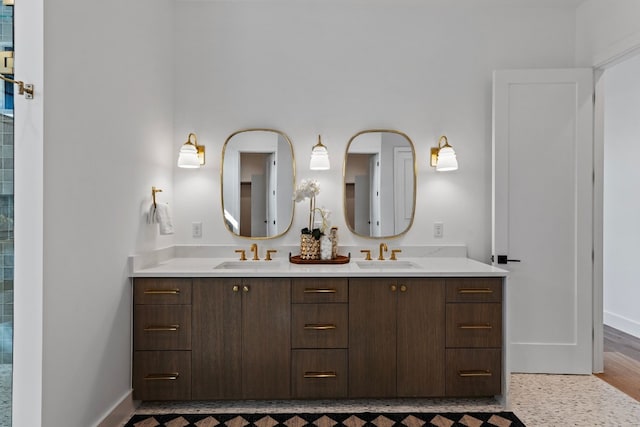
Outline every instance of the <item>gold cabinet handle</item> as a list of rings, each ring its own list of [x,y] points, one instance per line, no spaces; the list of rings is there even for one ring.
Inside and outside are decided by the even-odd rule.
[[[492,329],[492,326],[489,324],[459,324],[458,327],[460,329]]]
[[[458,294],[488,294],[493,293],[493,290],[489,288],[462,288],[458,289]]]
[[[249,292],[250,289],[249,286],[246,285],[242,287],[243,292]]]
[[[492,373],[488,370],[461,370],[463,371],[458,371],[458,375],[461,377],[491,377]]]
[[[180,327],[181,326],[177,324],[175,325],[150,325],[145,327],[144,330],[146,332],[156,332],[167,331],[169,332],[174,331],[178,331]]]
[[[407,290],[407,286],[405,285],[401,285],[400,287],[400,291],[402,292],[406,292]]]
[[[304,373],[304,378],[323,379],[331,378],[335,378],[337,377],[337,373],[333,371],[308,371]]]
[[[397,286],[395,285],[390,285],[390,291],[392,292],[396,292],[397,288]]]
[[[178,379],[179,375],[178,371],[173,373],[155,373],[149,374],[145,376],[144,380],[155,381],[157,380],[162,381],[174,381]]]
[[[304,293],[315,293],[319,294],[328,293],[337,293],[337,290],[335,289],[315,288],[306,288],[304,291]]]
[[[149,295],[176,295],[180,294],[180,289],[176,288],[177,289],[148,289],[144,291],[144,294]]]
[[[238,285],[234,285],[232,288],[233,293],[234,292],[238,292],[240,288],[239,287]]]
[[[332,324],[305,324],[304,327],[305,330],[330,330],[335,329],[338,327],[336,325]]]

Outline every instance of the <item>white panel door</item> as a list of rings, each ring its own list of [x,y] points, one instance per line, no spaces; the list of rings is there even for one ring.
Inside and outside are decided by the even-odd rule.
[[[492,253],[496,264],[500,255],[521,261],[497,265],[510,271],[507,289],[509,349],[512,372],[588,374],[592,372],[592,270],[593,130],[593,75],[591,69],[569,69],[565,70],[507,70],[494,72],[493,174],[494,198]]]
[[[396,235],[406,231],[411,223],[413,214],[414,200],[414,160],[411,148],[399,147],[394,147],[394,234]]]

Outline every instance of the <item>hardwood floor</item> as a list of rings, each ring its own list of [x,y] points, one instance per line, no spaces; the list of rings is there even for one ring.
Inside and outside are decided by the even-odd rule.
[[[595,375],[637,400],[640,401],[640,339],[605,325],[604,328],[604,373]]]

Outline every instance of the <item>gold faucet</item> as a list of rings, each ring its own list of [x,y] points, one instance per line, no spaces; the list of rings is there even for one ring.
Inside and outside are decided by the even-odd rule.
[[[371,250],[360,250],[360,252],[366,254],[365,256],[365,260],[371,260]]]
[[[396,254],[403,252],[399,249],[394,249],[392,250],[391,251],[391,255],[389,259],[393,261],[397,260]]]
[[[387,244],[385,243],[380,243],[379,250],[379,255],[378,260],[384,260],[384,252],[387,252],[388,250]]]
[[[246,258],[246,254],[244,249],[237,249],[239,250],[235,250],[235,252],[240,254],[240,261],[244,261],[248,258]]]
[[[266,251],[266,254],[265,261],[270,261],[272,260],[271,255],[272,253],[276,253],[278,251],[274,249],[270,249]]]
[[[259,260],[258,251],[258,247],[256,243],[253,243],[250,248],[250,252],[251,250],[253,253],[252,261],[253,260]]]

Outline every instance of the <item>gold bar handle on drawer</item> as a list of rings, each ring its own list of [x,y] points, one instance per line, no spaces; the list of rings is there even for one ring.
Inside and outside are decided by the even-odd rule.
[[[462,288],[458,289],[458,294],[488,294],[493,293],[493,290],[489,288]]]
[[[338,327],[336,325],[332,324],[305,324],[304,327],[305,330],[330,330],[335,329]]]
[[[155,381],[155,380],[164,381],[173,381],[177,380],[179,376],[179,375],[178,371],[173,373],[152,373],[145,376],[144,380]]]
[[[304,378],[319,379],[332,378],[336,378],[337,376],[336,372],[331,371],[321,372],[310,371],[304,373]]]
[[[458,327],[460,329],[492,329],[492,326],[489,324],[459,324]]]
[[[145,296],[146,295],[176,295],[180,294],[180,289],[148,289],[144,291]]]
[[[181,325],[149,325],[144,328],[145,333],[146,332],[157,332],[166,331],[164,332],[178,331],[180,326]]]
[[[463,371],[458,371],[458,375],[461,377],[491,377],[492,373],[488,370],[461,370]]]
[[[337,293],[337,291],[336,289],[326,288],[306,288],[304,291],[304,293],[316,293],[320,294],[329,293]]]

